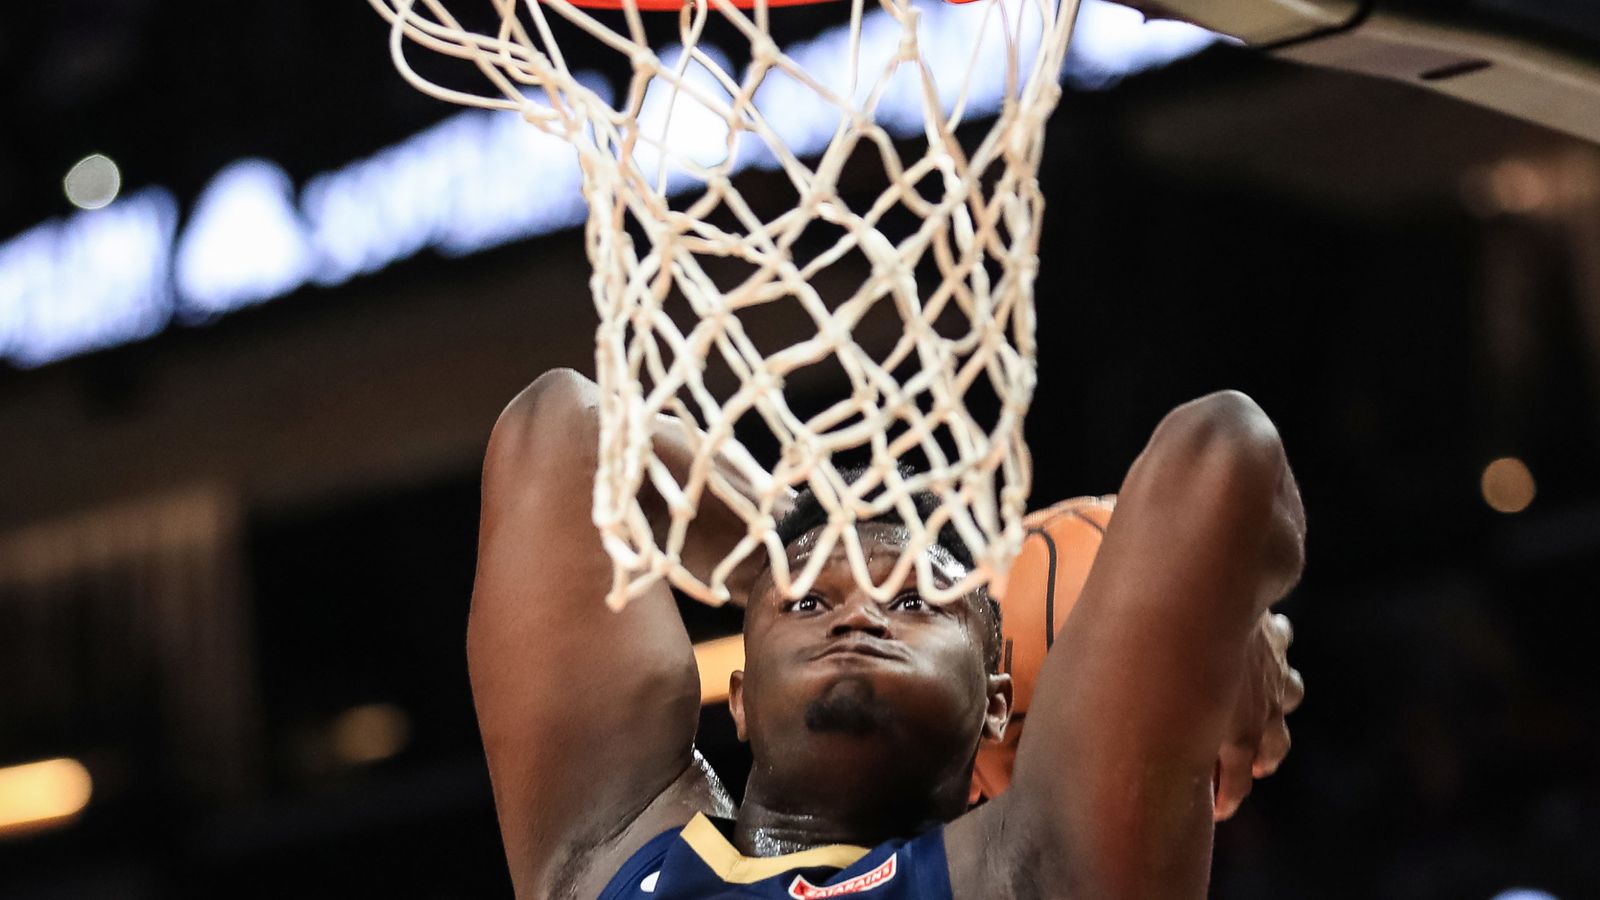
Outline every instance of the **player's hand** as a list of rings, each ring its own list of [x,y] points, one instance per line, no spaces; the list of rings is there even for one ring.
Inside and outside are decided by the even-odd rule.
[[[1229,738],[1220,750],[1215,781],[1214,819],[1219,822],[1231,817],[1251,791],[1254,779],[1266,777],[1276,771],[1289,751],[1291,741],[1285,716],[1299,706],[1305,694],[1301,675],[1288,664],[1287,652],[1293,638],[1292,626],[1285,615],[1268,612],[1263,615],[1250,642],[1244,678],[1230,725]]]

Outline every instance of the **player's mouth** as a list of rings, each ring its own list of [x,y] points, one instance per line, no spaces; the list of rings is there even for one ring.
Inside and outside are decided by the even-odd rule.
[[[869,639],[846,639],[827,644],[812,656],[813,661],[830,657],[853,656],[902,661],[907,657],[904,651],[890,643]]]

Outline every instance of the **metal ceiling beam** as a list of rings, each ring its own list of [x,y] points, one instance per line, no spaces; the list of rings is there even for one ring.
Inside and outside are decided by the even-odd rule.
[[[1446,16],[1425,8],[1411,8],[1385,0],[1225,0],[1161,0],[1164,11],[1236,38],[1275,57],[1304,64],[1400,81],[1600,143],[1600,48],[1583,48],[1581,39],[1568,42],[1507,30],[1494,20],[1466,15]]]

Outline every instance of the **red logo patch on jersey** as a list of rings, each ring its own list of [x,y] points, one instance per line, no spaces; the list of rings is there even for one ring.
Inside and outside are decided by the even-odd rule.
[[[810,884],[803,876],[797,875],[788,890],[789,895],[796,900],[818,900],[865,892],[879,887],[893,879],[897,871],[897,854],[894,854],[877,867],[866,873],[852,878],[838,884],[820,887]]]

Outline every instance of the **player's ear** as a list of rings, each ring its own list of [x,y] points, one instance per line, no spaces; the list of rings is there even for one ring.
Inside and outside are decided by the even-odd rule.
[[[983,738],[998,741],[1003,738],[1010,718],[1013,695],[1012,677],[1008,674],[1001,673],[988,675],[988,698],[983,731]]]
[[[729,682],[728,705],[735,725],[737,738],[742,742],[748,741],[742,691],[744,675],[743,670],[735,670],[730,673]]]

